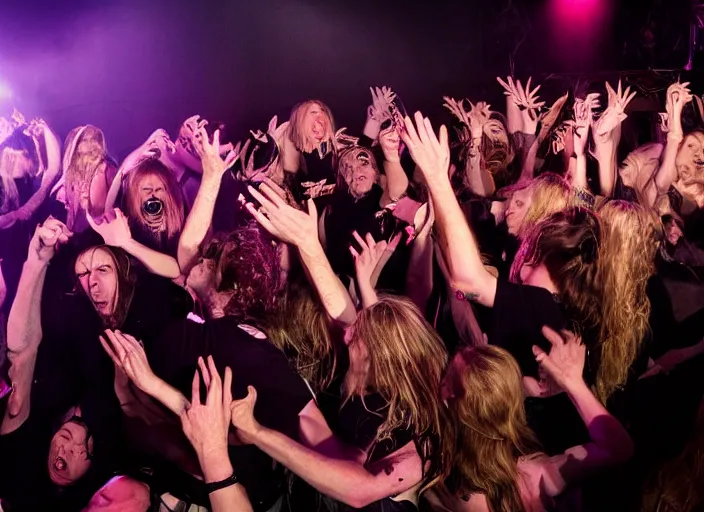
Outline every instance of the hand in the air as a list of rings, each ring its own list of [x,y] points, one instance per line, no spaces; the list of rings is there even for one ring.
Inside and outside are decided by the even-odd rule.
[[[450,150],[449,149],[447,129],[443,124],[440,128],[438,139],[429,120],[423,117],[421,113],[417,111],[414,122],[407,116],[405,120],[405,127],[401,136],[413,159],[420,169],[427,183],[449,181]]]
[[[258,190],[252,187],[248,187],[249,193],[261,204],[258,208],[252,203],[246,203],[245,207],[254,217],[270,234],[284,242],[294,245],[300,249],[311,244],[319,244],[317,209],[312,199],[308,199],[308,213],[304,212],[289,205],[276,190],[279,187],[267,178]]]
[[[119,208],[115,208],[113,214],[107,213],[101,217],[95,218],[90,215],[87,215],[88,222],[92,229],[99,234],[107,245],[124,248],[132,239],[129,223],[126,217]]]
[[[180,417],[184,433],[194,448],[200,460],[206,459],[209,455],[216,456],[227,454],[228,440],[228,433],[231,420],[232,390],[232,373],[230,368],[226,366],[223,381],[216,368],[212,356],[208,356],[207,364],[200,357],[197,362],[207,390],[206,402],[201,404],[200,387],[200,378],[197,369],[194,376],[192,384],[192,394],[190,406],[183,411]]]
[[[43,224],[37,227],[29,245],[28,258],[40,262],[47,263],[52,259],[60,245],[66,243],[73,234],[63,223],[50,216]]]
[[[223,157],[220,144],[220,131],[216,130],[213,135],[213,139],[212,144],[208,139],[207,133],[204,127],[200,127],[193,135],[193,141],[195,150],[201,160],[203,168],[203,180],[209,179],[220,180],[227,169],[233,166],[240,156],[239,148],[234,148]]]
[[[99,339],[101,344],[113,362],[117,370],[121,371],[142,391],[153,396],[160,380],[153,372],[149,364],[142,343],[129,334],[123,333],[118,330],[114,331],[107,329],[104,336],[100,336]]]

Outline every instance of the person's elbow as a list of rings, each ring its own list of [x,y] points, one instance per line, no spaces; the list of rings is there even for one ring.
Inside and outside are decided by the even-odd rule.
[[[630,435],[624,432],[624,434],[617,444],[616,442],[612,448],[612,461],[614,465],[623,464],[632,458],[635,452],[635,447]]]

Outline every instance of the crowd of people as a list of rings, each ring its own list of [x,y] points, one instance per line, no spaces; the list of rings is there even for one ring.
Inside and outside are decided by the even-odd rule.
[[[336,127],[331,109],[318,99],[296,104],[288,121],[252,131],[237,144],[225,125],[187,118],[174,138],[160,128],[119,164],[108,152],[109,131],[88,124],[72,130],[62,142],[43,119],[28,121],[18,112],[0,120],[0,414],[0,503],[3,511],[416,511],[640,510],[689,511],[704,506],[701,405],[704,387],[704,123],[687,83],[672,83],[646,131],[625,122],[634,93],[618,84],[570,91],[548,106],[530,82],[498,79],[507,99],[505,116],[482,102],[444,98],[453,123],[439,127],[420,113],[409,117],[394,90],[375,86],[360,136]],[[652,133],[651,139],[627,148],[627,130]]]

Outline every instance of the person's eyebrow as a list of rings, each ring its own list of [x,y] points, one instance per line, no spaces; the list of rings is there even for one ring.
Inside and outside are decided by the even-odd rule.
[[[103,264],[97,267],[98,270],[103,270],[108,269],[112,270],[113,268],[114,267],[110,264],[108,263],[104,264]]]
[[[73,434],[70,429],[64,426],[62,430],[67,433],[70,438],[71,442],[72,440],[73,442],[74,438]]]

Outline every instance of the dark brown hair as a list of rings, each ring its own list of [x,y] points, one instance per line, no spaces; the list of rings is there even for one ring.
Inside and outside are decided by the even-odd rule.
[[[280,284],[281,274],[278,248],[271,237],[263,232],[254,220],[228,234],[216,236],[202,249],[203,258],[215,261],[215,291],[230,293],[231,297],[225,309],[225,314],[239,317],[243,320],[253,321],[260,325],[264,318],[275,310]]]

